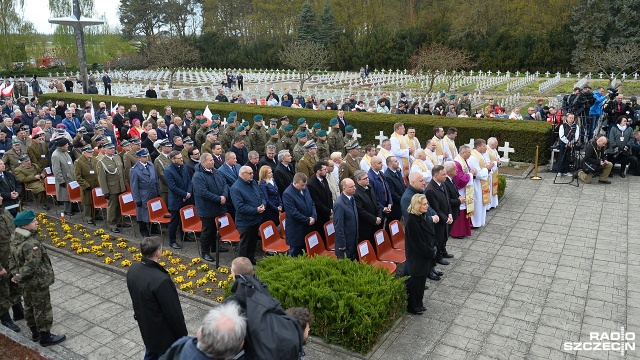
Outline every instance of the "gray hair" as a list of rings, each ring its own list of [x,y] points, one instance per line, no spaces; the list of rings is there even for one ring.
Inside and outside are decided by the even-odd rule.
[[[266,152],[272,151],[276,151],[276,146],[272,145],[267,145],[266,148]]]
[[[453,168],[456,168],[455,162],[451,161],[446,161],[444,164],[444,166],[445,172],[449,173]]]
[[[278,154],[278,161],[282,161],[285,155],[290,153],[289,150],[284,149],[286,150],[281,150]]]
[[[470,150],[470,146],[465,144],[465,145],[460,146],[459,149],[459,153],[461,154],[469,150]]]
[[[42,119],[41,119],[37,121],[37,126],[39,127],[43,127],[46,123],[46,121]]]
[[[253,150],[248,152],[248,159],[251,159],[259,157],[259,155],[257,151],[253,151]]]
[[[388,144],[386,143],[390,143],[390,140],[388,139],[386,139],[382,141],[381,146],[382,147],[384,147]]]
[[[205,153],[207,152],[203,153],[202,154],[200,158],[200,162],[203,163],[207,161],[209,157],[213,157],[214,156],[210,153]]]
[[[490,144],[494,144],[498,143],[498,141],[496,137],[490,137],[487,141],[488,146]]]
[[[247,332],[247,324],[246,320],[240,313],[240,306],[235,302],[228,302],[217,306],[210,310],[203,320],[202,326],[200,328],[200,335],[197,342],[197,348],[210,358],[221,359],[230,359],[240,351]]]
[[[367,172],[363,170],[356,170],[354,173],[354,177],[356,180],[360,180],[366,176],[367,176]]]

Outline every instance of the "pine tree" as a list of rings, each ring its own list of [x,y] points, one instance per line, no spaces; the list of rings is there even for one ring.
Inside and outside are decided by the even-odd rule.
[[[317,40],[323,45],[334,44],[337,42],[339,34],[329,0],[325,0],[323,11],[320,16],[318,28],[318,36]]]
[[[298,23],[296,41],[314,41],[317,29],[316,26],[316,16],[311,5],[309,1],[307,0],[303,5],[300,13],[298,17]]]

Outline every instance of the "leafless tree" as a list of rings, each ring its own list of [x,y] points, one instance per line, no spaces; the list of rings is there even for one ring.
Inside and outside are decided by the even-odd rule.
[[[427,76],[427,93],[431,92],[438,76],[442,76],[450,89],[454,81],[461,77],[460,71],[470,68],[473,64],[469,54],[462,50],[452,49],[440,44],[433,44],[429,46],[424,46],[419,49],[418,53],[409,58],[409,63],[414,74],[423,74]]]
[[[610,45],[605,48],[593,48],[584,52],[584,59],[579,68],[581,71],[597,73],[605,73],[611,82],[611,86],[616,88],[620,87],[625,80],[621,75],[626,73],[630,75],[640,71],[640,44],[625,44],[623,45]],[[621,81],[615,85],[616,80]]]
[[[280,51],[279,56],[280,61],[285,65],[297,70],[299,74],[299,89],[303,90],[304,83],[311,78],[313,71],[325,70],[328,66],[331,60],[331,56],[329,52],[321,46],[309,41],[300,41],[286,46]]]
[[[172,88],[175,74],[180,68],[194,67],[200,64],[200,54],[198,49],[182,40],[175,38],[161,38],[150,44],[144,54],[146,58],[148,65],[155,68],[167,68],[170,72],[170,78],[169,87]]]

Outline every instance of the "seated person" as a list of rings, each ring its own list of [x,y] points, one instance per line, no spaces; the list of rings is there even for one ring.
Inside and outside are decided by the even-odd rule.
[[[629,158],[630,162],[629,171],[632,175],[636,176],[640,176],[640,131],[636,131],[634,134],[634,139],[631,143],[631,157]]]
[[[610,184],[612,183],[607,179],[612,169],[613,164],[606,160],[605,152],[607,144],[607,139],[604,135],[600,137],[592,140],[586,145],[583,163],[583,168],[578,173],[579,178],[586,184],[590,184],[594,175],[599,175],[599,183]]]

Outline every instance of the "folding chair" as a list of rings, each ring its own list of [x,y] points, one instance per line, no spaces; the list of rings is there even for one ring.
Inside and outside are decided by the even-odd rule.
[[[405,262],[406,258],[405,251],[392,248],[391,243],[386,232],[382,228],[374,233],[374,238],[376,242],[376,250],[377,258],[382,261],[387,261],[392,262],[397,264]]]
[[[123,218],[129,218],[131,226],[134,233],[134,237],[137,237],[136,231],[134,225],[133,227],[133,222],[132,218],[136,216],[136,206],[131,193],[130,192],[126,192],[119,195],[120,213]]]
[[[162,229],[162,224],[169,224],[170,220],[170,213],[169,213],[166,205],[161,197],[157,197],[152,199],[147,202],[147,206],[149,215],[149,222],[150,224],[149,233],[151,233],[151,227],[153,224],[157,224],[160,230],[161,236],[164,245],[164,233]]]
[[[92,200],[93,206],[92,213],[92,217],[95,218],[95,209],[99,210],[104,219],[105,223],[107,222],[107,218],[104,214],[104,211],[108,208],[108,203],[104,196],[104,195],[100,187],[92,188]]]
[[[53,176],[47,176],[45,180],[45,190],[47,198],[50,197],[52,198],[53,204],[57,206],[58,204],[56,197],[56,190],[55,177]]]
[[[262,247],[263,251],[267,254],[283,253],[288,251],[290,247],[286,243],[285,239],[281,238],[273,221],[267,221],[259,226],[259,230],[260,236],[262,240]]]
[[[66,184],[70,203],[77,203],[80,209],[81,202],[82,200],[81,193],[81,188],[78,182],[77,181],[73,181]]]
[[[336,254],[326,249],[320,235],[317,231],[313,231],[305,236],[305,243],[308,257],[310,258],[314,256],[326,256],[331,257],[337,259]]]
[[[216,225],[218,230],[219,238],[219,242],[227,243],[232,246],[239,243],[240,239],[240,235],[236,227],[235,223],[233,219],[228,212],[215,218]]]
[[[186,233],[193,233],[197,245],[199,240],[196,233],[202,232],[202,223],[201,219],[195,212],[195,205],[188,205],[180,208],[180,215],[182,227],[183,235],[182,240],[183,244]]]
[[[335,229],[333,221],[328,221],[330,222],[325,223],[323,227],[324,227],[324,231],[326,240],[326,249],[330,250],[331,251],[335,251]]]
[[[358,257],[361,263],[373,265],[377,267],[381,267],[385,268],[392,274],[394,274],[396,270],[396,266],[393,262],[380,261],[378,260],[371,244],[368,240],[363,240],[365,241],[360,242],[357,247]]]
[[[286,213],[282,212],[280,213],[279,214],[280,228],[280,232],[281,238],[286,239]]]
[[[389,223],[389,232],[391,235],[391,245],[394,249],[405,250],[405,237],[404,230],[402,226],[398,220],[395,220]]]

